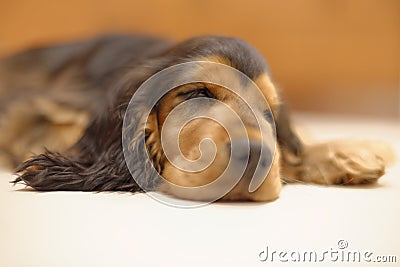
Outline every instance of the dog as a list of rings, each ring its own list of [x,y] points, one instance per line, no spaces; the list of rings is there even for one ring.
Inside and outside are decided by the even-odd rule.
[[[206,200],[210,198],[205,190],[198,193],[175,189],[170,183],[183,187],[198,187],[215,181],[223,172],[230,160],[235,164],[245,163],[247,167],[232,188],[218,199],[232,201],[271,201],[278,198],[283,183],[295,181],[328,185],[338,184],[347,185],[374,183],[384,174],[387,162],[381,148],[373,142],[356,142],[336,141],[314,144],[305,144],[294,129],[280,91],[274,84],[264,59],[256,49],[246,42],[237,38],[217,36],[200,36],[178,43],[146,36],[131,35],[108,35],[76,42],[32,49],[1,59],[0,66],[0,160],[2,165],[14,168],[18,176],[12,183],[21,183],[40,191],[64,190],[71,191],[118,191],[141,192],[150,190],[163,192],[178,198],[193,200]],[[194,172],[185,172],[166,158],[161,140],[162,131],[169,114],[183,102],[197,98],[218,100],[237,113],[243,123],[247,136],[235,135],[231,140],[224,128],[212,120],[200,119],[191,121],[179,133],[179,144],[182,154],[192,161],[202,156],[198,145],[205,139],[212,139],[217,150],[214,161],[206,169]],[[238,91],[250,99],[256,99],[248,109],[238,95],[217,84],[204,82],[194,82],[178,86],[161,97],[154,106],[150,107],[147,118],[142,107],[134,106],[129,108],[130,101],[139,88],[152,76],[170,67],[195,61],[215,63],[239,71],[248,77],[267,102],[270,113],[255,104],[258,98],[252,90],[246,90],[247,83],[239,83]],[[253,161],[268,161],[269,169],[259,186],[253,192],[248,190],[251,178],[255,171]],[[265,157],[260,155],[264,141],[260,138],[264,131],[274,132],[276,136],[276,148]],[[132,156],[129,162],[124,155],[123,130],[127,109],[132,115],[128,127],[127,137]],[[232,156],[230,147],[249,144],[249,157]],[[185,114],[201,111],[204,107],[190,105],[183,108]],[[261,128],[255,127],[251,109],[260,117]],[[225,114],[217,111],[213,104],[208,104],[209,109],[223,119]],[[208,76],[200,68],[191,70],[199,75]],[[173,138],[166,133],[167,143]],[[175,75],[185,76],[185,71]]]

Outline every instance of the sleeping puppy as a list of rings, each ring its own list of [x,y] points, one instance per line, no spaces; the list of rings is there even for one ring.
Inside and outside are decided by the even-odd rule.
[[[14,183],[23,183],[37,190],[118,191],[159,191],[182,199],[199,200],[221,199],[233,200],[270,201],[279,197],[282,181],[297,181],[321,184],[356,184],[373,183],[384,174],[385,162],[381,147],[373,143],[365,142],[333,142],[305,145],[293,129],[280,93],[271,80],[267,65],[262,57],[252,46],[240,39],[215,36],[198,37],[176,44],[163,40],[141,36],[104,36],[98,38],[62,45],[32,49],[3,59],[0,64],[0,159],[3,165],[16,168],[18,176]],[[210,75],[231,81],[232,77],[225,77],[216,70],[204,68],[199,64],[188,71],[181,71],[171,78],[176,79],[195,73],[200,80],[176,86],[167,92],[152,106],[129,105],[132,98],[141,86],[152,76],[170,67],[189,62],[203,62],[226,66],[247,76],[250,82],[238,81],[235,93],[220,84],[204,81]],[[165,125],[169,115],[178,108],[186,115],[207,110],[224,121],[225,113],[221,107],[221,103],[237,114],[246,132],[230,134],[223,125],[206,118],[193,119],[178,130],[176,125],[169,129]],[[172,162],[166,155],[161,137],[164,129],[166,145],[178,141],[181,155],[187,159],[194,161],[202,156],[201,142],[206,139],[212,140],[216,152],[212,161],[207,167],[193,172],[184,170]],[[176,189],[181,188],[197,188],[216,181],[230,162],[234,165],[246,164],[245,168],[231,188],[221,196],[215,197],[211,191],[203,190],[198,192]],[[249,190],[252,178],[257,171],[255,161],[268,165],[268,169],[254,190]],[[207,105],[180,105],[186,101],[200,99],[208,100]],[[264,144],[269,142],[262,135],[276,134],[276,143],[273,148]],[[233,130],[242,127],[233,122],[225,121]],[[250,85],[256,85],[257,91],[246,89]],[[268,106],[257,103],[263,97]],[[128,149],[131,156],[127,159],[124,151]],[[169,134],[177,129],[178,137]],[[242,95],[250,101],[243,101]],[[254,126],[257,120],[260,127]],[[168,81],[162,80],[160,86]]]

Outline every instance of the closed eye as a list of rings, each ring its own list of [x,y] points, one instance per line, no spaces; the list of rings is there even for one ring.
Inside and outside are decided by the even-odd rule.
[[[188,99],[200,97],[214,98],[214,95],[205,87],[201,88],[195,89],[185,92],[182,92],[178,93],[178,96],[183,98]]]

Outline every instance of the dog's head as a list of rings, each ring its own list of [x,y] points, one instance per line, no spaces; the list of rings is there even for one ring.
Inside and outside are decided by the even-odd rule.
[[[189,40],[174,47],[154,63],[152,73],[178,64],[196,61],[196,64],[188,64],[145,89],[145,96],[150,97],[163,87],[170,87],[154,105],[144,108],[140,103],[132,103],[126,112],[134,117],[129,119],[135,126],[128,125],[128,143],[133,156],[128,162],[128,166],[138,182],[149,189],[157,189],[182,198],[197,200],[210,200],[215,195],[209,190],[191,191],[186,188],[196,188],[208,185],[222,176],[239,176],[240,182],[222,198],[238,200],[272,200],[278,197],[281,185],[279,175],[279,153],[271,137],[275,132],[274,117],[278,115],[280,103],[277,91],[270,79],[267,66],[261,55],[247,43],[238,39],[222,37],[201,37]],[[260,184],[254,192],[249,192],[249,184],[258,166],[268,167]],[[157,175],[146,167],[146,176],[136,171],[146,165],[143,161],[144,154],[142,149],[146,149],[150,162],[165,181],[154,182]],[[177,86],[174,81],[188,76],[194,80]],[[237,168],[226,168],[229,166],[245,166],[242,173],[237,174]],[[150,108],[149,113],[144,112],[146,108]]]

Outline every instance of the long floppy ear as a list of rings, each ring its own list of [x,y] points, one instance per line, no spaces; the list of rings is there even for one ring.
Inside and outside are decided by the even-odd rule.
[[[139,106],[129,107],[128,103],[137,85],[130,82],[119,89],[117,99],[113,104],[114,110],[103,112],[101,117],[96,118],[86,130],[80,141],[63,154],[48,151],[23,163],[17,170],[20,175],[12,182],[22,183],[35,189],[45,191],[57,190],[80,191],[128,191],[135,192],[145,190],[154,190],[159,183],[158,174],[162,169],[163,154],[160,146],[157,118],[157,114],[155,110],[151,112],[148,118],[144,118],[143,107]],[[126,113],[126,124],[123,131],[123,121]],[[123,145],[122,134],[127,138],[123,138],[127,143]],[[128,153],[124,153],[123,147],[128,149]],[[136,181],[140,181],[139,184],[143,187],[139,187]]]
[[[130,191],[135,192],[141,190],[131,176],[127,168],[125,163],[121,145],[121,132],[122,118],[108,117],[97,119],[89,126],[81,140],[64,154],[56,153],[49,151],[34,157],[21,165],[17,170],[21,175],[13,182],[17,183],[21,182],[37,190],[48,191],[57,190],[80,191]],[[116,118],[118,121],[111,121]]]
[[[135,192],[145,190],[154,190],[158,184],[156,171],[161,172],[162,168],[163,155],[159,138],[156,112],[151,113],[144,128],[139,110],[135,110],[135,119],[124,134],[128,134],[130,142],[126,147],[130,150],[125,162],[121,138],[122,122],[111,123],[112,120],[105,118],[96,120],[86,131],[82,139],[65,154],[56,153],[48,151],[25,162],[16,171],[22,174],[14,181],[15,184],[20,182],[37,190],[46,191],[60,190],[73,191],[126,191]],[[140,181],[140,185],[145,188],[139,187],[136,181]],[[126,165],[130,163],[130,172]]]

